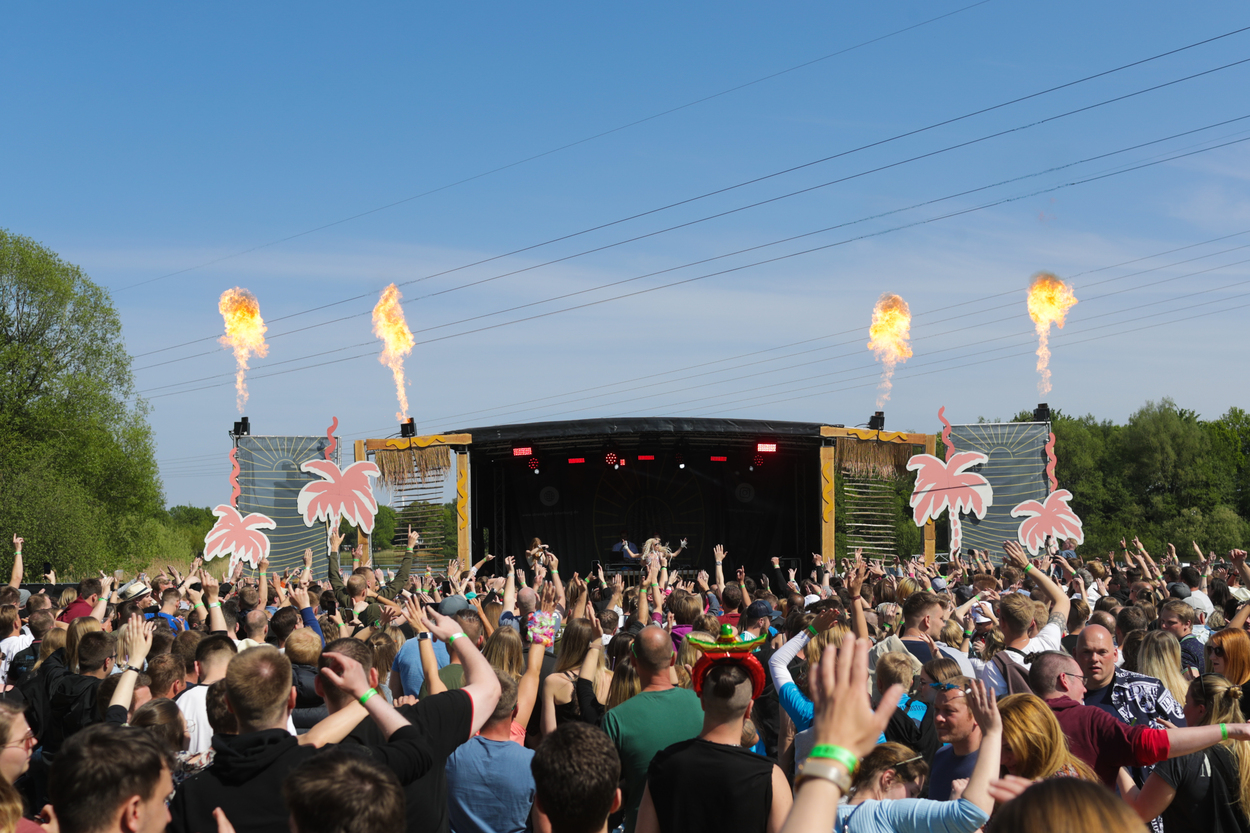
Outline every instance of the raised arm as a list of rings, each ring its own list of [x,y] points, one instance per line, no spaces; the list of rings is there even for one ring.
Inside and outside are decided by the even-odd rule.
[[[259,563],[259,582],[258,586],[259,594],[259,603],[262,610],[268,606],[268,573],[269,561],[267,557],[263,557]]]
[[[515,561],[512,556],[505,556],[504,563],[507,568],[507,572],[503,597],[503,612],[509,612],[515,615],[517,611],[516,604],[516,590]]]
[[[330,662],[319,671],[323,677],[341,690],[350,693],[355,700],[362,703],[384,736],[389,739],[396,730],[411,724],[394,707],[369,684],[369,679],[359,662],[343,654],[331,652],[321,655]]]
[[[470,695],[473,705],[473,712],[470,736],[475,735],[490,717],[499,701],[501,691],[498,679],[493,668],[452,617],[443,616],[430,608],[426,612],[431,632],[447,643],[449,652],[454,654],[463,666],[464,684],[461,689]]]
[[[987,691],[983,682],[975,679],[966,695],[967,704],[982,732],[982,741],[976,764],[962,797],[976,805],[988,815],[993,812],[994,802],[988,790],[991,781],[998,777],[1000,768],[1003,726],[994,694]]]
[[[16,535],[13,536],[14,554],[14,560],[9,585],[14,588],[19,588],[22,580],[24,571],[22,550],[24,539]]]
[[[522,726],[527,726],[537,699],[538,690],[541,677],[541,666],[545,650],[543,642],[535,640],[531,643],[528,653],[526,670],[519,681],[517,699],[517,711],[516,722]]]
[[[558,571],[559,563],[559,559],[555,554],[548,551],[550,559],[550,572],[556,593],[556,610],[564,615],[566,608],[566,601],[565,588]]]
[[[207,620],[209,632],[226,632],[227,628],[219,597],[220,584],[206,569],[201,569],[200,579],[203,588],[205,608],[207,612]]]
[[[1049,597],[1053,604],[1051,611],[1050,622],[1057,622],[1061,633],[1065,628],[1070,606],[1070,601],[1062,589],[1040,569],[1033,569],[1020,544],[1015,541],[1005,541],[1003,547],[1006,554],[1005,561],[1020,570],[1034,581],[1045,595]]]
[[[718,594],[723,595],[725,584],[723,569],[723,563],[728,554],[721,544],[714,545],[713,552],[715,563],[715,577]]]
[[[108,707],[120,706],[129,711],[137,679],[142,670],[147,656],[153,644],[154,620],[145,622],[142,615],[136,613],[131,616],[130,621],[126,624],[122,647],[126,656],[124,669],[119,676],[117,685]]]

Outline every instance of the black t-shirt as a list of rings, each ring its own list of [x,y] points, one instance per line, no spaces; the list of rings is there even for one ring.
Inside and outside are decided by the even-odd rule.
[[[1111,695],[1113,686],[1109,684],[1100,689],[1092,690],[1087,690],[1084,699],[1084,704],[1099,707],[1119,720],[1120,716],[1113,704]]]
[[[696,738],[675,744],[656,754],[648,770],[648,784],[662,833],[723,833],[730,830],[740,833],[766,832],[772,797],[772,774],[774,765],[770,760],[741,747],[720,744]]]
[[[903,643],[909,652],[919,660],[923,664],[931,661],[934,657],[932,652],[927,643],[922,641],[906,638],[902,638]]]
[[[398,711],[417,729],[433,755],[433,765],[428,773],[405,786],[407,833],[449,833],[449,820],[447,806],[446,760],[457,747],[469,740],[474,706],[470,695],[462,690],[453,690],[424,698],[415,705],[398,707]],[[342,742],[372,745],[385,742],[383,735],[371,718],[365,718]]]
[[[1239,785],[1237,781],[1237,761],[1227,749],[1218,745],[1210,749],[1164,761],[1154,767],[1153,773],[1176,790],[1176,796],[1162,814],[1165,830],[1195,830],[1207,833],[1233,833],[1246,830],[1246,816],[1234,805],[1239,794]],[[1232,778],[1232,783],[1228,783],[1221,773]]]

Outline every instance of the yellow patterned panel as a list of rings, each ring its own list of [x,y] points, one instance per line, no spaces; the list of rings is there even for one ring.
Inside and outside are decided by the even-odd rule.
[[[471,444],[472,439],[470,434],[453,434],[449,435],[430,435],[411,438],[390,438],[383,440],[367,440],[369,450],[388,449],[403,450],[411,448],[425,448],[433,446],[450,445],[466,445]]]

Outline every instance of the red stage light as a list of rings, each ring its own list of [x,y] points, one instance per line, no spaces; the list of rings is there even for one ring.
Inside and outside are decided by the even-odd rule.
[[[655,459],[654,455],[639,455],[638,458],[639,461],[654,461]]]
[[[538,470],[539,466],[539,461],[537,457],[531,456],[528,461],[528,467],[532,470]]]
[[[773,453],[777,451],[777,443],[757,443],[757,452]]]
[[[513,447],[512,452],[514,457],[529,457],[533,455],[532,447]]]
[[[585,458],[581,457],[574,458],[569,458],[568,461],[569,464],[581,464],[585,463]]]
[[[608,451],[605,455],[604,459],[606,464],[614,466],[617,465],[619,457],[616,452]]]
[[[726,462],[728,457],[723,456],[711,456],[710,459],[711,462]]]
[[[757,453],[754,457],[753,462],[753,466],[762,466],[764,459],[763,455]]]

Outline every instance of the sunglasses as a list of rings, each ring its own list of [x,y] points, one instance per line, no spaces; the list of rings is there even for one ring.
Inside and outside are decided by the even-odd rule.
[[[1211,654],[1222,658],[1225,657],[1225,651],[1223,647],[1218,645],[1208,646],[1208,649]]]
[[[929,687],[941,692],[944,692],[954,690],[960,690],[962,693],[967,694],[971,693],[971,689],[961,689],[958,685],[942,682],[933,682],[928,684]]]

